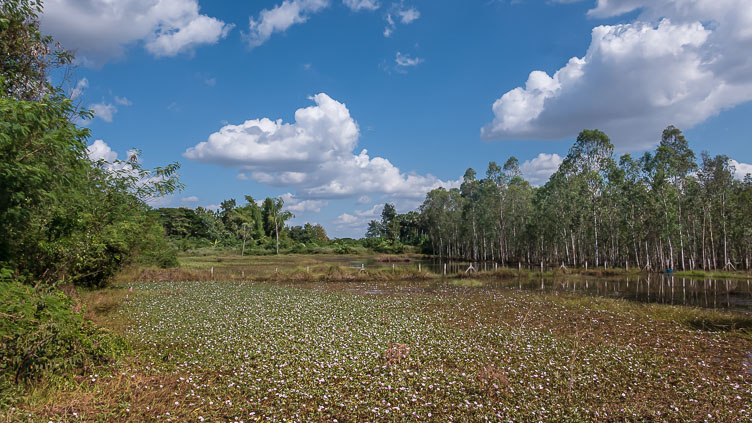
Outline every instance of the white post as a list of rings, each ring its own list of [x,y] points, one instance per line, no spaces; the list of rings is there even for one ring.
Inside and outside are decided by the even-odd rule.
[[[214,275],[214,267],[211,267],[210,272],[211,278],[213,281]]]
[[[421,264],[419,262],[418,268],[420,274],[421,271]]]
[[[444,269],[443,271],[445,277],[447,273],[447,265],[448,264],[444,263]]]

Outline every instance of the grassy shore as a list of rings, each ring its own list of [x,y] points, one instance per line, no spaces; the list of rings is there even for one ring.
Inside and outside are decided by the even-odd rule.
[[[143,279],[143,269],[121,275],[115,288],[81,294],[89,317],[127,336],[134,354],[110,368],[98,369],[48,390],[43,384],[4,415],[6,421],[340,421],[539,421],[750,421],[752,417],[752,316],[743,314],[552,293],[484,289],[484,278],[452,278],[438,291],[415,290],[425,282],[420,278],[399,281],[385,276],[399,271],[388,268],[366,274],[304,256],[292,258],[255,258],[256,272],[246,278],[268,278],[262,282],[228,278],[246,268],[242,261],[224,257],[222,262],[187,259],[181,271],[204,275],[214,266],[214,280],[170,281]],[[284,266],[289,274],[315,274],[316,279],[272,278]]]

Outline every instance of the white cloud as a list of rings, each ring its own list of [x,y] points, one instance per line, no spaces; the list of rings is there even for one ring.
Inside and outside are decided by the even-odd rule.
[[[46,0],[44,4],[44,12],[41,19],[43,32],[50,34],[66,48],[76,50],[78,59],[89,65],[100,66],[105,62],[122,56],[127,46],[141,42],[151,54],[158,57],[174,56],[182,52],[191,52],[196,46],[204,44],[214,44],[227,35],[233,26],[199,13],[198,0]]]
[[[90,104],[89,108],[94,111],[94,117],[99,118],[107,122],[112,122],[114,117],[115,113],[117,113],[117,108],[112,104],[103,102],[101,103]]]
[[[89,87],[89,83],[88,79],[85,77],[83,78],[77,82],[75,86],[71,92],[70,97],[73,101],[74,100],[81,96],[85,90],[85,89]]]
[[[356,210],[352,213],[344,213],[335,218],[332,223],[339,229],[360,229],[364,230],[368,223],[372,220],[377,219],[383,209],[384,205],[383,203],[375,205],[369,209],[363,210]]]
[[[696,0],[683,2],[643,0],[599,0],[597,6],[588,13],[593,17],[609,17],[640,9],[641,13],[636,21],[627,24],[599,26],[593,29],[591,44],[583,58],[571,58],[567,64],[552,75],[539,71],[531,72],[525,85],[507,92],[493,104],[494,120],[480,131],[484,139],[561,139],[574,136],[584,128],[599,128],[609,135],[619,151],[645,149],[653,146],[658,142],[662,129],[671,124],[688,129],[723,110],[752,99],[752,56],[738,53],[752,50],[752,2],[745,0]]]
[[[291,193],[286,193],[280,196],[284,201],[284,208],[295,214],[301,214],[311,212],[316,213],[320,212],[322,207],[326,206],[329,202],[321,200],[302,200],[298,198]]]
[[[735,177],[740,180],[744,180],[745,176],[748,174],[752,174],[752,164],[742,163],[732,159],[730,161],[735,168]]]
[[[389,38],[396,29],[397,23],[396,18],[403,24],[411,24],[420,17],[420,12],[414,7],[405,8],[404,1],[400,3],[393,3],[390,9],[390,12],[385,15],[386,25],[382,35]]]
[[[306,22],[311,14],[315,13],[329,6],[329,0],[285,0],[280,4],[271,9],[265,9],[260,12],[258,18],[251,18],[249,24],[249,32],[246,36],[247,42],[251,48],[259,46],[268,40],[272,34],[285,31],[293,25]]]
[[[420,16],[420,12],[416,8],[412,7],[411,8],[398,10],[397,13],[400,17],[400,21],[404,24],[409,24],[417,20]]]
[[[367,10],[377,10],[380,6],[379,0],[343,0],[343,4],[349,8],[354,11]]]
[[[386,18],[387,24],[382,34],[386,37],[390,37],[393,32],[394,31],[396,26],[391,14],[387,14],[385,20]]]
[[[211,204],[209,205],[202,206],[206,209],[209,210],[216,212],[220,209],[220,205],[216,204]]]
[[[368,195],[364,195],[360,197],[359,197],[357,201],[357,203],[362,205],[365,204],[371,203],[372,201],[371,197],[367,196]]]
[[[87,154],[90,160],[94,161],[103,160],[110,162],[114,162],[117,158],[117,153],[112,150],[103,140],[99,139],[94,141],[91,145],[87,147]]]
[[[298,109],[295,113],[295,123],[284,123],[280,120],[273,121],[267,118],[249,120],[239,125],[227,125],[209,136],[208,140],[186,150],[184,157],[195,161],[237,168],[245,175],[259,182],[275,186],[293,187],[301,199],[326,199],[362,196],[373,193],[383,194],[396,198],[422,199],[427,191],[441,186],[450,187],[459,185],[457,181],[443,181],[433,176],[402,172],[387,159],[380,157],[370,157],[365,149],[354,155],[359,135],[359,129],[345,105],[322,93],[313,97],[314,106]]]
[[[196,196],[190,196],[181,199],[181,202],[198,202],[199,200],[200,199]]]
[[[406,54],[402,54],[401,52],[397,52],[395,58],[395,62],[398,68],[414,67],[418,65],[424,61],[424,59],[417,57],[412,57]]]
[[[520,165],[520,169],[524,178],[533,185],[541,185],[545,184],[553,173],[557,171],[564,159],[557,154],[540,153],[538,156],[530,160],[525,161]]]
[[[130,106],[133,104],[128,98],[124,97],[122,97],[114,96],[114,102],[119,105],[126,106]]]

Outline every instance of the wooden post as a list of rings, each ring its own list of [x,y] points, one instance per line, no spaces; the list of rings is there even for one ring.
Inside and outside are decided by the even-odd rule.
[[[589,269],[588,268],[588,263],[589,262],[585,261],[585,270]]]
[[[245,278],[245,274],[244,270],[242,271],[241,272],[242,278],[244,279]]]
[[[421,271],[421,265],[419,262],[418,267],[419,274]]]
[[[392,266],[393,270],[394,272],[395,270],[395,266],[394,262]]]
[[[447,273],[447,265],[448,264],[444,263],[444,266],[443,273],[445,277]]]
[[[494,263],[494,271],[497,271],[498,265],[498,263]]]
[[[211,279],[213,280],[214,276],[214,267],[211,267],[210,272]]]
[[[278,268],[275,267],[275,273],[278,273]]]
[[[543,274],[544,270],[544,264],[542,260],[541,262],[541,274]]]
[[[306,271],[308,274],[310,272],[310,268],[311,267],[307,266]]]

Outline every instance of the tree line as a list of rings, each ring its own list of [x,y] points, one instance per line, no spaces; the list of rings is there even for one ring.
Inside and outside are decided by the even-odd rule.
[[[489,260],[505,264],[511,263],[585,266],[638,267],[648,270],[676,269],[685,270],[750,269],[752,248],[752,177],[748,173],[742,181],[735,178],[735,169],[730,158],[724,155],[711,156],[704,151],[698,159],[680,130],[670,125],[663,132],[657,149],[636,158],[626,154],[616,158],[608,135],[598,130],[583,130],[558,169],[544,186],[534,187],[522,177],[518,160],[512,156],[501,166],[494,162],[490,162],[484,178],[478,179],[473,168],[467,170],[458,189],[437,188],[428,193],[412,230],[420,234],[419,242],[425,251],[440,256],[478,261]]]
[[[285,223],[294,216],[290,211],[284,210],[284,200],[280,198],[267,198],[259,205],[251,195],[245,195],[245,204],[239,206],[235,199],[222,201],[218,210],[214,211],[203,207],[191,208],[157,208],[151,213],[157,217],[165,229],[166,233],[182,250],[211,246],[219,246],[239,249],[241,256],[252,250],[255,253],[266,251],[273,251],[277,254],[282,250],[301,250],[309,246],[322,246],[330,242],[325,229],[319,224],[307,224],[289,227]]]

